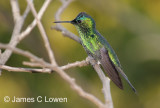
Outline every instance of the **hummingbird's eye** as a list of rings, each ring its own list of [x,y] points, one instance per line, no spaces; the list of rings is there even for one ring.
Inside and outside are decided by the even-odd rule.
[[[78,24],[79,23],[83,22],[81,20],[77,20]]]

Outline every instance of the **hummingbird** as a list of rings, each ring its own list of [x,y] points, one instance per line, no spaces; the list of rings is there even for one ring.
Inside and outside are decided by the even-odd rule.
[[[104,37],[97,31],[95,22],[93,18],[84,12],[82,12],[78,14],[76,18],[71,21],[56,21],[53,23],[68,23],[73,24],[76,28],[79,34],[81,41],[81,43],[85,50],[88,55],[93,57],[93,59],[97,61],[97,64],[99,61],[104,70],[112,81],[121,89],[123,89],[123,85],[119,74],[121,74],[128,83],[134,92],[136,93],[136,90],[131,83],[128,78],[125,74],[122,69],[122,67],[118,58],[114,50],[113,49]]]

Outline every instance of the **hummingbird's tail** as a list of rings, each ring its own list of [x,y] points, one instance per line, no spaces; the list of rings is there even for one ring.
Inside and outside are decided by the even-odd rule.
[[[137,92],[133,85],[131,83],[128,78],[120,67],[115,67],[118,72],[123,76],[132,89],[137,95]]]

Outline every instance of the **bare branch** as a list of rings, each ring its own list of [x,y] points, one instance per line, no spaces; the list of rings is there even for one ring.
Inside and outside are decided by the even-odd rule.
[[[10,2],[12,7],[12,11],[15,24],[21,16],[20,13],[20,11],[18,1],[19,0],[10,0]]]
[[[4,65],[0,65],[0,69],[3,69],[8,71],[17,72],[28,72],[35,73],[33,72],[46,73],[51,73],[51,69],[44,68],[42,69],[29,68],[15,67],[8,66]]]
[[[24,20],[27,16],[30,10],[30,8],[28,4],[24,12],[22,17],[23,17]],[[33,0],[30,1],[33,2]]]
[[[27,0],[28,3],[35,18],[36,18],[39,30],[44,41],[45,45],[46,48],[50,59],[51,63],[56,66],[57,64],[55,61],[54,55],[49,43],[47,36],[42,24],[38,18],[37,13],[32,2],[29,0]]]
[[[4,65],[0,65],[0,69],[7,70],[7,71],[20,72],[35,72],[46,73],[50,73],[53,71],[51,69],[43,68],[44,69],[29,68],[15,67],[8,66]],[[87,66],[89,63],[89,59],[88,58],[85,60],[81,61],[77,61],[73,63],[70,63],[66,65],[59,67],[63,70],[66,70],[70,68],[76,67],[79,66],[77,67]],[[35,67],[43,67],[43,65],[38,63],[28,62],[24,61],[26,62],[23,62],[23,64],[28,66]],[[24,53],[23,55],[25,55]]]
[[[68,6],[73,0],[61,0],[62,5],[57,11],[55,15],[55,20],[60,20],[60,16],[62,13]]]
[[[105,99],[105,106],[108,108],[113,108],[112,97],[111,98],[110,85],[110,79],[107,77],[105,75],[98,64],[95,62],[96,61],[91,58],[90,61],[91,64],[97,73],[99,77],[100,78],[103,85],[103,91]]]
[[[23,25],[26,17],[21,17],[20,15],[20,11],[18,3],[18,0],[13,0],[9,1],[11,2],[12,9],[12,13],[14,18],[15,23],[13,31],[10,42],[8,43],[13,47],[15,47],[20,41],[18,39],[18,35],[19,35]],[[0,64],[5,64],[8,60],[12,53],[12,51],[7,49],[0,55]],[[25,14],[27,15],[29,11],[27,8]],[[1,69],[0,72],[1,74]]]
[[[104,108],[104,104],[97,98],[93,95],[84,91],[82,88],[75,83],[75,80],[68,75],[62,70],[58,67],[56,67],[55,70],[62,78],[70,84],[70,85],[80,96],[89,100],[95,104],[100,108]]]
[[[71,32],[69,31],[65,28],[59,24],[57,23],[55,27],[52,28],[62,32],[63,35],[72,39],[78,42],[78,43],[82,43],[81,42],[80,38]],[[60,20],[60,16],[61,14],[64,10],[72,1],[73,0],[61,0],[62,4],[62,5],[58,10],[55,15],[55,20],[57,20],[55,21]]]
[[[75,67],[81,67],[89,65],[89,61],[90,61],[87,57],[86,60],[81,61],[77,61],[73,63],[70,63],[66,65],[59,67],[63,70],[65,70]],[[28,62],[24,61],[23,64],[24,65],[30,66],[33,67],[44,67],[42,65],[36,62]]]
[[[32,62],[25,61],[24,60],[22,64],[27,66],[34,67],[44,67],[42,65],[36,62]]]
[[[8,49],[16,53],[29,58],[32,59],[37,62],[43,65],[44,64],[49,64],[46,62],[42,59],[38,57],[27,51],[24,51],[18,48],[13,47],[9,45],[1,44],[0,42],[0,48],[3,49]]]
[[[79,61],[77,61],[73,63],[70,63],[64,66],[59,67],[63,70],[64,70],[75,67],[79,66],[77,67],[87,66],[89,64],[89,60],[85,59],[87,60]]]
[[[20,34],[20,32],[22,28],[24,21],[29,12],[29,10],[28,5],[22,17],[20,17],[18,2],[18,0],[11,0],[11,3],[13,15],[13,16],[17,17],[16,16],[20,18],[17,18],[18,21],[15,24],[11,38],[10,42],[9,42],[12,47],[15,47],[24,37],[28,35],[35,26],[36,24],[36,20],[33,21],[32,24],[29,25],[25,31]],[[9,50],[6,49],[0,56],[0,64],[5,64],[9,58],[11,56],[12,52],[13,51]],[[48,6],[51,1],[52,0],[46,0],[42,6],[42,7],[39,12],[38,17],[40,20],[44,12]],[[18,11],[18,16],[17,14]]]
[[[37,24],[36,17],[31,24],[18,36],[19,38],[18,39],[19,41],[25,38],[33,29],[36,25]],[[49,4],[50,4],[51,0],[46,0],[42,6],[42,7],[39,12],[37,16],[40,21],[45,11]]]

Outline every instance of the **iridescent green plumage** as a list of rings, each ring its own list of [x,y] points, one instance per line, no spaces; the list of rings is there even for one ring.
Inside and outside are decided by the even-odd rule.
[[[95,23],[92,17],[83,12],[81,12],[74,20],[70,21],[58,21],[54,23],[70,23],[74,25],[78,31],[79,34],[82,42],[82,44],[88,55],[93,57],[95,60],[100,62],[103,68],[110,78],[119,88],[123,89],[123,86],[121,80],[119,76],[119,73],[125,78],[133,90],[135,92],[136,92],[135,88],[132,85],[128,79],[128,78],[124,73],[122,69],[119,61],[117,56],[112,48],[103,36],[96,30]]]

